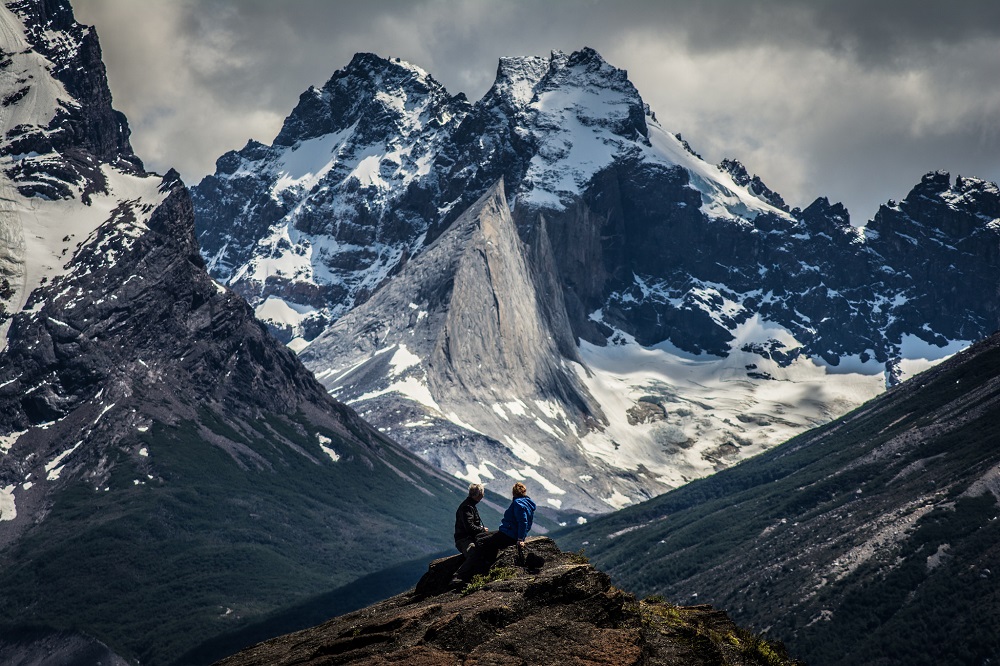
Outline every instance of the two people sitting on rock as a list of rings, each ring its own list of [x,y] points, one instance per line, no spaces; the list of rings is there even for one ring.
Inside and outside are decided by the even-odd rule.
[[[459,506],[456,512],[456,519],[454,536],[456,549],[467,558],[471,549],[475,547],[476,538],[487,533],[488,529],[483,524],[476,506],[484,497],[485,492],[482,484],[472,483],[469,487],[468,496]]]
[[[452,586],[462,586],[469,582],[475,574],[485,573],[496,560],[500,550],[516,544],[519,548],[523,548],[527,534],[531,528],[536,504],[528,497],[526,485],[519,482],[512,487],[512,502],[505,512],[498,531],[480,536],[473,547],[464,551],[467,555],[464,562],[455,573],[452,582]]]

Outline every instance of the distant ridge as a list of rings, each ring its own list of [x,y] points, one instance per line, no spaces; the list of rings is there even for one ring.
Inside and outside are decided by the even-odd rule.
[[[1000,607],[995,603],[1000,587],[1000,447],[1000,334],[996,334],[904,383],[853,412],[750,461],[635,507],[592,522],[558,539],[565,549],[583,547],[618,583],[644,594],[659,593],[676,600],[693,598],[727,608],[737,621],[765,628],[810,664],[826,666],[866,663],[905,664],[984,664],[1000,658]]]

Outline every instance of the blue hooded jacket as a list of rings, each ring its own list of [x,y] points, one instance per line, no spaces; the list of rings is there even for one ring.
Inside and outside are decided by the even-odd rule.
[[[520,497],[513,500],[504,515],[499,528],[500,532],[518,541],[524,541],[532,525],[533,517],[536,505],[529,497]]]

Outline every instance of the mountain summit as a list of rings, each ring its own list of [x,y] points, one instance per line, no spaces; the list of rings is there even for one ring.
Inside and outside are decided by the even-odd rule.
[[[432,204],[420,185],[432,177],[439,148],[468,112],[469,105],[463,96],[451,97],[427,72],[398,60],[387,60],[371,54],[358,54],[345,69],[336,72],[322,88],[305,91],[270,147],[251,140],[242,150],[219,157],[216,174],[203,180],[193,192],[201,224],[199,239],[212,273],[255,303],[262,320],[287,324],[280,337],[314,338],[324,326],[358,302],[364,301],[400,263],[422,246],[433,214]]]

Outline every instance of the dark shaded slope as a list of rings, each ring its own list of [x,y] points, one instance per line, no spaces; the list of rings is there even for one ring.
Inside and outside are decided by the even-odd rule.
[[[737,620],[767,629],[812,664],[980,664],[1000,656],[1000,577],[1000,507],[1000,335],[993,336],[837,421],[803,435],[762,456],[641,505],[601,519],[562,536],[563,547],[583,547],[620,582],[644,593],[659,592],[673,599],[696,598],[729,609]]]
[[[149,222],[149,229],[109,265],[86,253],[77,257],[83,269],[36,296],[41,306],[36,313],[16,315],[2,357],[0,400],[7,430],[25,431],[0,463],[1,485],[17,484],[17,519],[0,524],[7,547],[0,556],[0,612],[7,622],[33,622],[86,631],[145,663],[162,663],[180,650],[270,610],[421,553],[437,552],[448,545],[447,527],[461,491],[457,483],[434,472],[365,424],[353,411],[333,401],[291,353],[270,337],[240,297],[217,288],[204,273],[194,242],[186,190],[175,182],[173,192]],[[114,247],[117,230],[108,228],[109,244]]]

